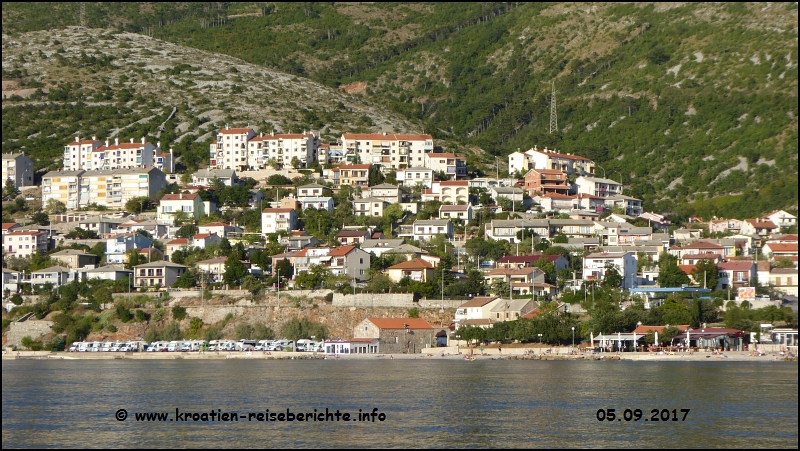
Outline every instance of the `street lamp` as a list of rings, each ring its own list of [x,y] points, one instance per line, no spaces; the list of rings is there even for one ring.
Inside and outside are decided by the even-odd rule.
[[[278,307],[280,304],[280,269],[277,269],[277,301]]]
[[[575,326],[571,327],[572,333],[572,350],[574,350],[574,334],[575,328],[573,327]]]
[[[544,334],[539,333],[537,334],[539,339],[540,345],[540,354],[541,356],[542,344],[542,335]]]
[[[634,329],[633,336],[633,340],[634,352],[637,352],[638,344],[637,342],[635,330]],[[640,327],[642,324],[640,320],[638,323],[637,321],[637,327]]]

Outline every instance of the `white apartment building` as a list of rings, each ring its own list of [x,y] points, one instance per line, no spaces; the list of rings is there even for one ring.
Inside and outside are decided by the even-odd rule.
[[[623,190],[623,185],[610,179],[580,176],[576,180],[575,185],[577,188],[579,194],[587,194],[605,198],[622,194]]]
[[[593,161],[587,158],[569,153],[560,153],[546,148],[541,150],[535,147],[525,152],[515,152],[509,155],[509,171],[510,175],[514,175],[519,171],[524,174],[531,169],[547,169],[558,170],[568,175],[576,174],[583,176],[593,176],[595,173],[595,165]]]
[[[138,144],[132,137],[129,143],[120,143],[118,139],[111,145],[107,139],[106,144],[91,152],[89,165],[81,168],[88,171],[93,170],[110,170],[126,168],[134,168],[154,166],[155,160],[155,155],[161,153],[160,142],[155,146],[147,141],[143,136]]]
[[[297,216],[295,210],[291,208],[267,208],[262,211],[262,235],[266,236],[267,234],[276,233],[279,231],[285,231],[289,232],[296,229],[297,225]]]
[[[429,241],[435,236],[442,235],[446,238],[451,239],[453,238],[453,227],[450,220],[418,220],[413,223],[412,234],[413,239],[419,241]]]
[[[42,197],[44,205],[51,199],[59,200],[70,209],[81,208],[93,203],[110,208],[122,209],[127,201],[137,197],[147,197],[153,200],[157,192],[166,187],[166,178],[163,172],[154,167],[93,171],[50,171],[42,177]]]
[[[81,140],[80,136],[76,136],[74,141],[65,146],[63,158],[63,167],[65,171],[87,170],[91,169],[91,163],[92,153],[104,145],[94,135],[91,140]]]
[[[353,161],[357,156],[362,164],[377,164],[384,170],[405,168],[425,165],[424,158],[426,154],[433,152],[433,139],[431,134],[392,134],[388,133],[376,134],[352,134],[344,133],[341,140],[345,161]]]
[[[211,143],[210,148],[210,169],[223,169],[244,170],[248,169],[248,152],[247,143],[256,136],[255,132],[250,128],[231,128],[227,127],[219,131],[216,140]]]
[[[430,153],[425,155],[425,166],[431,169],[435,172],[443,172],[449,177],[453,179],[466,177],[466,161],[465,157],[458,157],[450,153]]]
[[[311,133],[283,134],[272,133],[266,135],[262,133],[248,141],[247,148],[248,165],[251,170],[264,169],[268,164],[269,160],[274,159],[280,167],[291,167],[291,163],[295,157],[300,161],[301,167],[307,168],[316,160],[319,143],[318,139]]]
[[[46,232],[32,231],[13,231],[3,235],[3,255],[12,255],[18,257],[29,257],[35,253],[43,253],[47,252],[48,246],[48,238]]]
[[[2,154],[2,184],[4,187],[7,180],[11,180],[17,189],[27,186],[32,186],[34,183],[34,169],[33,160],[22,152],[17,154]]]
[[[365,198],[357,199],[352,202],[354,214],[356,216],[383,216],[383,211],[390,203],[381,198],[373,197],[369,197]]]
[[[583,276],[584,280],[597,280],[602,281],[605,276],[607,263],[613,265],[623,279],[622,286],[623,289],[631,288],[636,286],[637,280],[636,276],[637,270],[637,262],[633,253],[629,252],[604,252],[590,254],[583,259]]]
[[[411,167],[398,170],[396,180],[406,186],[413,187],[420,183],[426,188],[431,188],[434,177],[433,176],[433,169],[423,167]]]

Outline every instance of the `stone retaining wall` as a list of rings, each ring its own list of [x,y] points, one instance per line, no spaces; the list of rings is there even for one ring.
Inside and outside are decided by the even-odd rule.
[[[8,340],[7,345],[14,346],[20,346],[22,338],[26,336],[30,336],[35,341],[52,331],[53,321],[28,320],[23,322],[11,322],[7,335]]]

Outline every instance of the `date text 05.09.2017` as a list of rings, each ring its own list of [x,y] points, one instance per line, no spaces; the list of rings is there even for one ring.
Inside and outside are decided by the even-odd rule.
[[[678,409],[650,409],[650,417],[644,416],[642,409],[624,409],[619,416],[614,408],[602,408],[596,411],[596,417],[598,421],[624,421],[628,422],[633,421],[656,422],[681,421],[685,421],[691,409],[686,408]]]

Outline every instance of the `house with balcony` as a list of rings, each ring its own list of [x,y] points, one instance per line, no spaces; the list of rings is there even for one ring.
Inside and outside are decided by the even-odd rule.
[[[202,169],[195,172],[192,176],[192,184],[195,185],[209,187],[214,179],[218,179],[224,186],[237,186],[240,184],[240,180],[237,175],[235,170],[231,169]]]
[[[326,257],[330,257],[328,264],[332,274],[337,275],[346,275],[352,279],[359,280],[366,280],[366,272],[370,267],[370,254],[354,246],[348,245],[343,245],[330,249]]]
[[[710,233],[733,233],[735,234],[740,232],[742,225],[742,221],[737,219],[721,219],[717,220],[715,219],[710,221],[708,225]]]
[[[299,162],[299,167],[308,168],[317,158],[317,154],[320,143],[314,134],[305,132],[301,133],[286,133],[280,134],[273,131],[269,134],[261,133],[248,141],[248,164],[251,170],[263,169],[269,166],[270,159],[276,162],[279,168],[292,167],[293,160]]]
[[[383,216],[384,209],[390,205],[390,203],[380,198],[370,197],[358,199],[352,201],[353,209],[353,214],[356,216]]]
[[[497,240],[504,240],[513,244],[519,241],[517,237],[517,233],[525,230],[527,234],[533,233],[535,236],[550,239],[550,221],[546,219],[529,220],[525,219],[505,220],[498,220],[496,219],[484,225],[484,230],[486,238]]]
[[[295,210],[290,208],[267,208],[262,211],[262,235],[265,236],[272,233],[276,233],[280,231],[290,232],[297,229],[297,223],[298,219]]]
[[[13,294],[18,292],[21,287],[21,283],[25,282],[22,272],[13,270],[3,267],[2,270],[2,286],[3,290],[7,289]]]
[[[401,194],[398,186],[384,183],[379,185],[373,186],[368,188],[362,193],[362,197],[366,198],[368,197],[381,199],[390,204],[395,203],[399,203],[401,200]]]
[[[543,195],[539,195],[533,198],[534,202],[538,204],[543,212],[570,213],[573,209],[575,200],[573,196],[556,193],[548,193]]]
[[[301,205],[301,209],[304,210],[308,208],[314,208],[318,210],[327,211],[332,211],[334,208],[334,200],[330,197],[305,197],[298,200]]]
[[[423,189],[422,194],[422,201],[429,201],[433,200],[448,204],[465,204],[469,202],[469,181],[460,181],[450,180],[448,181],[433,181],[431,189]]]
[[[366,252],[373,253],[378,257],[399,247],[404,243],[404,239],[368,239],[361,242],[360,248]]]
[[[608,266],[614,266],[622,279],[622,289],[634,288],[637,284],[637,264],[636,259],[631,252],[603,252],[590,254],[583,259],[583,274],[584,280],[595,280],[600,281],[604,280]]]
[[[579,176],[576,180],[575,184],[577,188],[577,192],[583,194],[588,194],[605,198],[622,194],[623,192],[623,186],[622,184],[609,179],[583,176]]]
[[[776,210],[762,217],[762,220],[771,222],[780,228],[789,227],[797,225],[797,217],[783,210]]]
[[[155,286],[166,287],[171,287],[183,273],[189,270],[187,266],[177,264],[165,261],[157,261],[134,266],[134,283],[136,287],[151,287]]]
[[[550,296],[553,286],[546,283],[544,271],[536,267],[523,267],[521,268],[495,268],[485,273],[484,277],[488,286],[498,280],[506,283],[514,294],[519,295],[528,295],[534,293],[539,296],[543,295]],[[504,293],[494,293],[499,296],[505,297],[510,294],[506,292]]]
[[[718,263],[717,267],[719,271],[718,289],[723,289],[755,286],[754,279],[756,276],[757,266],[754,261],[731,261]]]
[[[769,273],[769,286],[776,291],[777,291],[786,295],[798,296],[798,268],[772,268]]]
[[[240,227],[231,225],[221,222],[213,222],[198,226],[198,234],[215,234],[221,238],[231,236],[231,235],[236,236],[239,234],[243,233],[243,229]]]
[[[3,255],[8,256],[14,256],[20,258],[29,257],[35,254],[43,254],[47,252],[48,248],[49,240],[46,232],[42,231],[14,231],[3,234]]]
[[[203,283],[215,283],[222,282],[225,273],[227,257],[222,256],[196,262],[195,266],[201,275],[200,278]],[[241,262],[246,268],[250,268],[250,263],[246,261]]]
[[[70,268],[59,266],[53,266],[47,268],[31,272],[30,282],[32,287],[37,290],[40,285],[50,284],[54,287],[59,287],[67,284],[75,280],[79,280],[86,277],[81,277],[81,273],[77,270],[71,270]]]
[[[489,312],[490,318],[496,322],[513,321],[517,320],[535,309],[538,305],[538,303],[530,299],[518,299],[514,300],[502,300],[493,307]]]
[[[469,203],[464,205],[441,205],[439,209],[439,219],[444,220],[459,220],[466,223],[472,221],[473,217],[473,208]]]
[[[370,164],[352,164],[348,165],[343,165],[332,170],[333,176],[333,183],[337,186],[358,186],[367,187],[369,182]]]
[[[117,137],[113,145],[107,139],[104,146],[94,149],[90,155],[90,160],[88,165],[84,164],[82,169],[89,171],[112,170],[130,168],[155,167],[155,154],[161,154],[160,141],[155,146],[142,137],[141,142],[137,143],[132,137],[129,143],[120,143]]]
[[[304,231],[300,230],[301,231],[292,231],[290,235],[279,239],[279,243],[284,245],[289,250],[301,250],[309,247],[313,247],[322,243],[320,241],[311,235]]]
[[[419,166],[415,166],[413,167],[398,169],[396,178],[403,186],[414,187],[418,184],[420,184],[425,188],[431,189],[434,178],[432,169]]]
[[[496,264],[498,268],[517,269],[535,267],[537,262],[542,259],[544,259],[551,263],[553,263],[557,272],[563,269],[569,268],[569,261],[559,254],[555,255],[535,254],[533,255],[520,255],[516,256],[512,255],[505,256],[497,260]]]
[[[106,262],[109,264],[119,264],[127,262],[127,252],[132,249],[138,249],[147,248],[152,246],[152,241],[143,235],[138,233],[122,233],[110,237],[106,239]]]
[[[536,147],[524,152],[516,152],[509,155],[509,172],[512,174],[519,172],[525,173],[533,168],[542,169],[558,170],[568,175],[590,176],[594,176],[595,172],[595,165],[593,161],[587,158],[569,153],[561,153],[546,148],[541,150]]]
[[[616,208],[622,209],[625,214],[633,217],[637,217],[643,213],[642,205],[642,201],[633,197],[620,194],[615,194],[605,197],[605,208],[609,210]]]
[[[111,281],[121,280],[129,277],[133,280],[133,270],[126,269],[124,265],[120,264],[113,265],[108,265],[86,270],[86,279],[112,280]]]
[[[70,171],[87,170],[91,168],[92,152],[104,145],[93,135],[91,140],[81,139],[80,136],[76,136],[74,141],[65,146],[63,156],[63,167],[64,171]]]
[[[489,297],[476,297],[460,305],[456,310],[454,320],[457,328],[462,326],[467,320],[476,320],[489,319],[491,316],[491,310],[502,301],[500,297],[496,296],[491,296]]]
[[[418,282],[425,282],[431,279],[434,275],[434,266],[430,263],[422,259],[414,258],[413,259],[405,261],[387,268],[386,273],[393,282],[398,283],[405,277]]]
[[[328,187],[314,183],[298,187],[296,190],[298,200],[302,201],[307,198],[312,198],[316,199],[321,198],[325,198],[332,193],[332,190]]]
[[[360,244],[371,238],[371,233],[367,230],[343,230],[337,233],[336,238],[342,245],[355,245]]]
[[[552,193],[568,195],[571,189],[571,185],[566,174],[562,171],[553,169],[533,168],[528,171],[525,175],[525,189],[529,197],[533,198],[534,196]]]
[[[489,193],[492,198],[496,201],[501,197],[505,198],[519,205],[524,201],[525,193],[521,188],[517,187],[506,187],[494,186],[489,188]]]
[[[453,180],[460,178],[466,177],[467,173],[466,168],[466,161],[465,157],[458,157],[451,153],[429,153],[425,155],[425,161],[424,166],[433,170],[435,173],[442,172],[447,175],[447,177]]]
[[[85,230],[94,231],[100,237],[104,237],[110,234],[117,232],[117,229],[120,224],[127,222],[127,219],[114,217],[93,216],[82,220],[78,223],[80,228]]]
[[[742,222],[741,234],[762,237],[760,238],[765,238],[773,234],[781,232],[779,227],[771,221],[767,221],[755,219],[747,219]]]
[[[169,225],[174,225],[175,214],[182,211],[186,218],[192,222],[196,222],[205,213],[203,201],[199,194],[180,194],[167,194],[163,196],[159,202],[158,211],[158,220]]]
[[[449,239],[453,239],[453,227],[451,221],[447,220],[416,220],[413,224],[410,232],[402,233],[398,236],[404,236],[410,233],[410,237],[418,241],[430,241],[434,236],[441,235]]]

